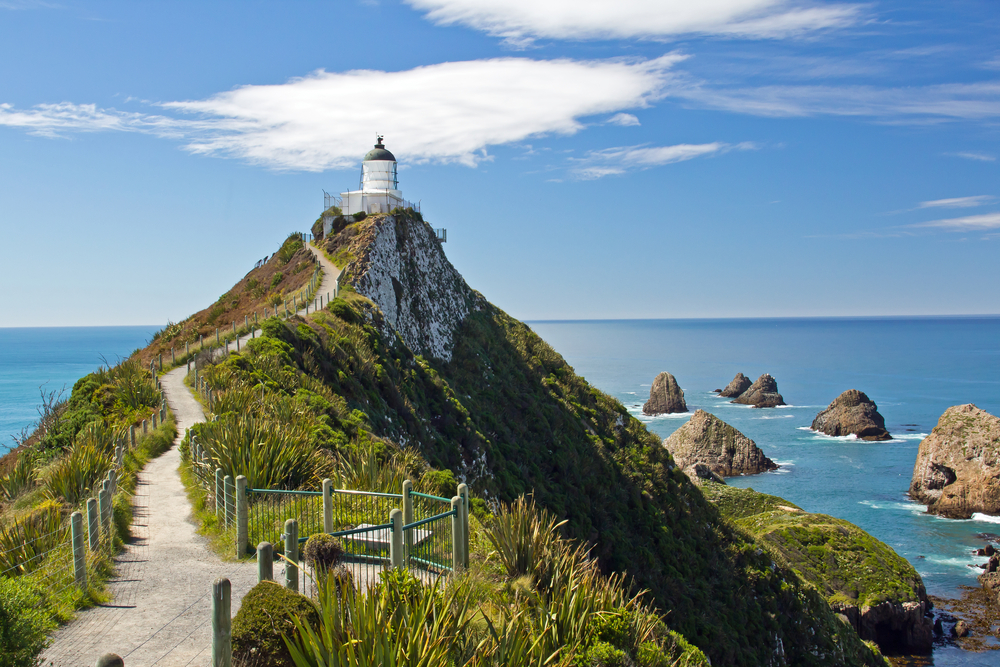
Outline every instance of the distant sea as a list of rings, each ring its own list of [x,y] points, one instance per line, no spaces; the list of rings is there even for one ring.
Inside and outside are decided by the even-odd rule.
[[[985,561],[970,553],[984,543],[980,533],[1000,533],[1000,519],[982,516],[964,522],[933,517],[906,497],[918,445],[947,407],[968,402],[1000,416],[1000,317],[961,318],[658,320],[616,321],[533,321],[528,324],[592,384],[617,398],[658,436],[666,437],[685,422],[690,414],[648,418],[640,413],[653,379],[660,370],[673,373],[684,390],[689,410],[706,409],[752,438],[782,468],[772,473],[728,479],[729,484],[781,496],[811,512],[825,513],[851,521],[894,548],[918,569],[931,595],[958,597],[961,585],[976,586],[977,569],[968,567]],[[127,327],[0,329],[0,454],[12,444],[11,436],[36,419],[40,384],[46,392],[66,387],[66,398],[76,379],[143,346],[159,327]],[[807,430],[814,416],[843,391],[861,389],[876,402],[894,439],[880,444],[818,435]],[[724,387],[738,371],[753,379],[766,372],[774,376],[789,407],[759,410],[734,405],[711,392]],[[971,653],[944,646],[935,650],[934,665],[1000,665],[1000,652]]]
[[[142,347],[161,326],[129,326],[118,327],[0,328],[0,455],[6,453],[14,444],[13,437],[38,419],[37,407],[41,404],[40,391],[58,393],[65,388],[64,398],[68,398],[76,380],[108,362],[113,363]]]
[[[654,376],[664,370],[675,375],[691,412],[701,408],[729,423],[755,441],[781,468],[775,472],[727,479],[729,484],[780,496],[811,512],[825,513],[851,521],[891,546],[917,568],[930,594],[959,598],[961,585],[976,586],[977,565],[987,560],[972,555],[972,550],[985,545],[979,533],[1000,533],[1000,517],[979,516],[962,522],[926,515],[924,506],[911,502],[906,496],[920,440],[930,432],[945,408],[968,402],[1000,416],[1000,317],[963,318],[656,320],[626,321],[536,321],[527,323],[592,384],[618,399],[656,434],[664,438],[686,422],[691,413],[650,418],[640,414]],[[853,387],[865,392],[878,406],[894,439],[880,444],[821,435],[808,430],[814,416],[842,392]],[[711,392],[725,387],[738,371],[754,380],[764,372],[773,375],[788,406],[774,409],[756,409],[730,403]],[[950,646],[935,649],[934,665],[1000,665],[1000,651],[968,653]]]

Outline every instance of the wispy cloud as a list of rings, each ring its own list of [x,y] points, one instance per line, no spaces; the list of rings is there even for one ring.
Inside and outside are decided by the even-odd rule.
[[[703,84],[690,84],[676,88],[673,94],[705,107],[762,116],[785,117],[823,115],[866,116],[889,120],[895,119],[922,120],[974,120],[991,119],[1000,116],[1000,82],[991,81],[971,84],[946,84],[901,88],[884,88],[873,86],[795,86],[777,85],[748,88],[716,88]]]
[[[703,144],[681,144],[669,146],[637,146],[617,147],[589,152],[584,158],[571,160],[578,165],[571,169],[572,173],[582,179],[595,179],[610,175],[624,174],[628,171],[647,169],[652,167],[690,160],[695,158],[719,154],[734,150],[750,150],[758,148],[756,144],[749,142],[734,144],[718,142]]]
[[[619,113],[613,116],[606,121],[607,123],[622,126],[640,126],[640,121],[634,114],[624,113]]]
[[[997,198],[991,195],[981,195],[977,196],[972,196],[925,201],[919,204],[918,208],[922,209],[927,208],[968,208],[982,206],[992,202]]]
[[[408,4],[425,13],[426,18],[439,25],[461,25],[503,38],[513,45],[525,45],[538,38],[567,40],[620,39],[665,39],[695,34],[761,39],[793,37],[816,31],[847,27],[861,22],[865,17],[865,7],[859,4],[809,2],[800,0],[660,0],[550,0],[542,3],[537,0],[407,0]]]
[[[923,223],[919,223],[911,226],[917,228],[935,228],[953,231],[980,231],[985,230],[1000,229],[1000,212],[946,219],[936,220]]]
[[[970,152],[961,152],[951,153],[953,156],[976,161],[988,162],[992,162],[996,161],[996,157],[988,154],[976,152]]]
[[[657,59],[588,61],[509,58],[446,63],[397,72],[362,70],[334,73],[321,70],[279,85],[245,86],[200,100],[162,103],[160,107],[176,115],[131,113],[84,104],[47,104],[20,111],[8,104],[0,105],[0,125],[19,127],[37,135],[50,136],[82,131],[144,132],[183,140],[187,150],[200,154],[235,157],[277,169],[316,171],[353,166],[368,148],[375,131],[382,132],[401,161],[457,162],[472,166],[488,158],[487,148],[550,134],[572,135],[585,127],[580,118],[643,107],[663,96],[672,77],[671,68],[686,56],[670,54]]]

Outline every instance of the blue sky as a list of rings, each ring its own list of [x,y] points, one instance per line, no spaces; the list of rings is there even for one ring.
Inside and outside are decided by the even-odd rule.
[[[434,226],[448,228],[447,254],[473,287],[518,318],[533,319],[1000,314],[1000,7],[990,0],[855,3],[760,0],[545,2],[537,0],[412,0],[408,2],[0,2],[0,326],[151,324],[181,319],[221,295],[290,231],[306,230],[322,209],[322,189],[337,193],[356,185],[362,156],[379,131],[400,162],[401,188]]]

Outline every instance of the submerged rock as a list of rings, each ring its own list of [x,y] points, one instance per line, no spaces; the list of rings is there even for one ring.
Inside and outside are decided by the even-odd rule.
[[[652,415],[688,412],[683,391],[678,385],[674,376],[667,372],[661,372],[656,376],[651,387],[649,400],[644,405],[642,410],[645,415]]]
[[[854,388],[842,393],[825,409],[819,413],[812,423],[811,429],[832,436],[845,436],[853,434],[860,439],[871,441],[890,440],[891,436],[885,427],[884,417],[877,411],[877,405],[864,393]]]
[[[928,505],[928,512],[956,519],[969,519],[975,511],[1000,516],[1000,419],[971,404],[949,407],[943,414],[931,434],[920,443],[909,492],[912,499]]]
[[[730,476],[759,473],[779,468],[757,446],[754,442],[736,429],[711,414],[698,409],[688,422],[663,441],[663,445],[670,451],[678,466],[684,470],[697,464],[704,464],[718,476]]]
[[[727,385],[725,389],[719,391],[720,396],[725,397],[734,398],[739,396],[752,386],[752,381],[742,373],[737,373],[733,380]]]
[[[731,402],[736,403],[750,405],[756,408],[764,408],[785,405],[783,398],[780,393],[778,393],[776,381],[773,377],[765,373],[758,378],[749,388]]]

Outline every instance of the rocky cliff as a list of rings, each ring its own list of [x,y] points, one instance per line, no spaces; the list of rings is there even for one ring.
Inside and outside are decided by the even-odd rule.
[[[890,440],[891,436],[886,429],[883,416],[878,412],[877,405],[864,393],[854,388],[842,393],[825,409],[819,413],[812,423],[811,429],[832,436],[845,436],[853,434],[860,439],[871,441]]]
[[[662,372],[657,375],[652,384],[649,399],[643,406],[642,410],[644,414],[651,416],[660,414],[679,413],[688,412],[683,391],[670,373]]]
[[[732,426],[703,410],[697,410],[688,422],[663,441],[663,446],[669,450],[678,466],[685,468],[699,463],[707,465],[712,472],[722,477],[760,473],[779,468],[757,446],[754,442]]]
[[[975,511],[1000,516],[1000,419],[970,404],[950,407],[943,414],[929,436],[920,443],[910,487],[910,496],[916,501],[927,504],[929,512],[953,518],[968,519]]]
[[[719,394],[722,397],[737,398],[752,386],[752,381],[742,373],[740,371],[734,378]]]
[[[440,244],[432,228],[421,220],[401,215],[377,215],[345,230],[351,237],[350,245],[352,261],[345,267],[342,283],[346,282],[359,294],[372,300],[382,313],[386,336],[398,334],[414,352],[448,361],[451,357],[455,332],[469,314],[482,307],[483,297],[472,290],[440,250]]]
[[[745,391],[731,402],[736,403],[750,405],[756,408],[764,408],[785,405],[783,398],[779,392],[778,394],[777,384],[774,378],[768,374],[763,374]]]
[[[888,546],[849,522],[826,515],[808,513],[783,498],[706,482],[701,489],[722,514],[772,548],[804,579],[817,588],[836,612],[857,631],[863,639],[875,641],[884,652],[892,654],[926,654],[931,652],[933,628],[928,612],[930,605],[921,577],[911,565]]]

